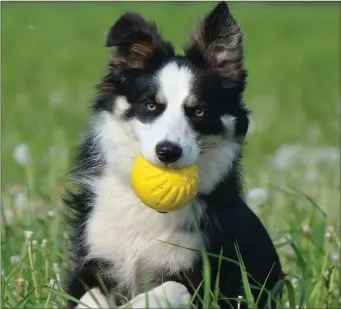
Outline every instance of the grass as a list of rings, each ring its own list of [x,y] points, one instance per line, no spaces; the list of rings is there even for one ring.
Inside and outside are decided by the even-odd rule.
[[[1,305],[5,308],[49,308],[64,304],[66,296],[59,286],[63,272],[68,270],[66,251],[68,238],[59,213],[62,207],[60,196],[79,136],[84,128],[88,112],[87,107],[94,96],[94,85],[104,72],[108,51],[104,46],[105,33],[118,16],[127,10],[135,10],[158,23],[165,36],[176,44],[179,51],[187,36],[188,29],[214,5],[208,2],[146,3],[61,3],[7,3],[1,3],[2,23],[2,220],[1,226],[2,246],[2,282]],[[232,3],[231,8],[244,28],[246,65],[249,70],[249,82],[245,97],[246,104],[253,110],[252,126],[245,149],[245,177],[250,205],[259,216],[269,231],[278,249],[285,271],[290,275],[282,306],[287,307],[299,306],[309,308],[340,308],[340,219],[339,106],[340,68],[339,7],[337,3]],[[13,156],[14,148],[25,143],[30,149],[31,162],[23,166],[17,163]],[[217,291],[207,292],[203,303],[214,306],[217,296]],[[24,237],[25,230],[34,232],[30,237]]]

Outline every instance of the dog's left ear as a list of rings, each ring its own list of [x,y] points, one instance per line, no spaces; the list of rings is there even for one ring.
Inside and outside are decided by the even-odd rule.
[[[191,34],[189,43],[185,50],[185,54],[194,65],[206,70],[212,70],[222,78],[224,87],[231,87],[235,85],[244,85],[246,79],[247,73],[243,66],[242,33],[241,27],[232,16],[226,3],[221,1],[205,18],[197,28],[195,32]]]
[[[174,52],[172,46],[163,40],[154,22],[148,22],[136,13],[127,13],[120,17],[110,30],[107,37],[106,46],[113,47],[113,61],[122,69],[128,68],[141,69],[149,68],[151,64],[157,65],[166,58],[171,56]]]

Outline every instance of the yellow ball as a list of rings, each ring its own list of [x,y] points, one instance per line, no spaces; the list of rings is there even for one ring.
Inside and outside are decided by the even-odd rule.
[[[194,197],[197,192],[199,176],[197,166],[193,165],[180,169],[174,169],[162,168],[152,164],[139,155],[134,164],[132,171],[132,185],[135,193],[145,205],[158,211],[167,212],[175,211],[180,209],[187,205]]]

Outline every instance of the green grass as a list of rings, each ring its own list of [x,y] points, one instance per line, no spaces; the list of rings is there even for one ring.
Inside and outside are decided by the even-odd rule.
[[[88,113],[87,107],[94,97],[94,85],[104,73],[109,51],[104,47],[105,33],[119,15],[127,10],[135,10],[158,23],[166,38],[175,43],[179,51],[194,23],[212,7],[214,3],[117,3],[7,3],[2,4],[2,227],[2,307],[13,308],[50,307],[65,302],[65,295],[59,289],[53,290],[46,287],[51,279],[59,282],[63,271],[68,269],[65,253],[68,241],[59,213],[62,207],[60,196],[79,136],[85,126]],[[335,154],[339,146],[339,104],[340,70],[339,5],[335,3],[231,3],[231,9],[244,28],[246,65],[249,71],[248,87],[245,96],[245,102],[253,111],[254,129],[250,132],[245,150],[246,185],[249,189],[261,188],[267,191],[267,198],[259,201],[250,200],[250,204],[269,231],[278,249],[285,272],[300,277],[303,289],[292,279],[293,295],[285,293],[284,304],[295,301],[297,306],[302,296],[306,308],[340,308],[340,223],[340,164]],[[270,163],[278,146],[298,144],[305,153],[298,155],[290,167],[280,170]],[[32,162],[27,166],[19,166],[13,158],[14,147],[24,142],[30,147]],[[206,294],[205,305],[211,298],[213,305],[217,297],[216,290]],[[23,233],[27,230],[34,232],[31,240],[25,240]],[[20,263],[16,264],[16,255],[20,256]],[[290,160],[287,155],[282,161]]]

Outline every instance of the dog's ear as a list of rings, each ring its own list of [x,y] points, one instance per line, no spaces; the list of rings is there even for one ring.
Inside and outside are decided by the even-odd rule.
[[[139,15],[135,13],[126,13],[118,19],[118,21],[113,25],[108,34],[106,42],[106,46],[113,47],[113,56],[115,62],[126,68],[144,69],[153,62],[154,65],[173,55],[174,53],[172,46],[168,43],[164,42],[154,22],[147,22]]]
[[[224,86],[229,87],[240,84],[244,85],[247,73],[243,66],[242,31],[240,26],[232,16],[226,3],[221,1],[205,18],[191,35],[189,44],[185,48],[185,54],[192,63],[197,66],[206,70],[213,70],[222,78]]]

